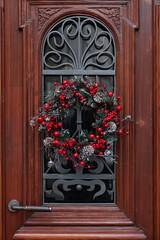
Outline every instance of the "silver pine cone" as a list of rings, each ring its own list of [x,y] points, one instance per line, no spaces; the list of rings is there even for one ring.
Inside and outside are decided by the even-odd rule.
[[[103,103],[105,100],[105,94],[102,92],[97,92],[93,97],[94,101],[97,103]]]
[[[46,137],[43,141],[44,146],[47,148],[49,148],[53,146],[53,138],[49,137]]]
[[[83,156],[85,157],[89,157],[93,155],[94,153],[94,148],[90,145],[83,147]]]
[[[69,89],[66,89],[65,91],[65,95],[66,99],[69,99],[73,97],[74,95],[73,91]]]

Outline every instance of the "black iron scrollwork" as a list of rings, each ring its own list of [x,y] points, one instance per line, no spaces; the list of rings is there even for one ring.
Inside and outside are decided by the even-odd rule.
[[[45,67],[56,70],[61,69],[85,69],[83,70],[92,69],[99,69],[105,70],[112,69],[115,63],[115,58],[113,53],[114,43],[112,35],[109,30],[105,27],[98,21],[92,18],[79,16],[80,17],[73,17],[67,18],[63,20],[52,28],[47,35],[44,46],[48,50],[44,50],[43,62]]]

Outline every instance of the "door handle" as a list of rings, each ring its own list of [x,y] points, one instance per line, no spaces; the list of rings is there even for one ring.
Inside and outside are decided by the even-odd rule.
[[[17,212],[19,210],[31,211],[44,212],[50,212],[52,211],[52,207],[42,206],[20,206],[18,201],[14,199],[12,199],[8,204],[8,210],[11,212]]]

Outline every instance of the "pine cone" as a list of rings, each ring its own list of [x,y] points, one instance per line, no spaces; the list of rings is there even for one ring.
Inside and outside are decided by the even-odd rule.
[[[97,104],[94,102],[92,102],[91,105],[92,108],[97,108]]]
[[[44,146],[47,148],[51,148],[53,145],[53,138],[49,137],[46,137],[43,141]]]
[[[66,89],[64,93],[65,93],[66,100],[67,99],[69,99],[73,97],[74,96],[74,92],[70,89]]]
[[[75,104],[76,100],[74,97],[73,99],[69,99],[68,102],[69,105],[71,106]]]
[[[97,92],[93,97],[94,101],[97,103],[104,103],[105,101],[105,94],[102,92]]]
[[[83,151],[82,149],[83,153],[84,158],[85,157],[89,157],[93,155],[94,153],[94,148],[90,145],[83,147]]]
[[[56,118],[58,118],[60,115],[59,110],[55,110],[54,109],[53,114],[55,117]]]

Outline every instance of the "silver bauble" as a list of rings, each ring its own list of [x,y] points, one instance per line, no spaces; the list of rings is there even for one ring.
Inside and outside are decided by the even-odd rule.
[[[104,156],[107,157],[111,156],[111,152],[112,151],[106,150],[105,149]]]
[[[30,125],[32,128],[35,123],[35,121],[33,120],[30,121]]]
[[[125,120],[130,120],[131,119],[131,115],[127,115],[126,117],[125,115]]]
[[[54,162],[51,160],[49,160],[48,163],[48,167],[53,167],[54,166]]]

